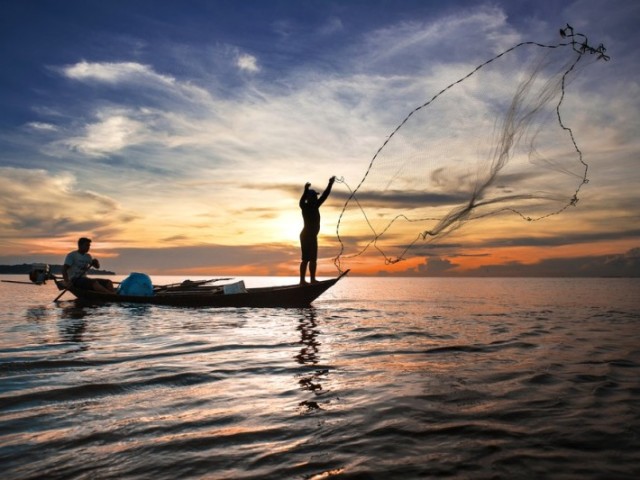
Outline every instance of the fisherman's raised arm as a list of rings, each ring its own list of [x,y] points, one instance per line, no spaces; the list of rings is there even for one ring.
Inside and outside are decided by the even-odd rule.
[[[320,206],[328,197],[331,192],[336,177],[332,176],[329,180],[328,184],[318,201],[318,205]]]

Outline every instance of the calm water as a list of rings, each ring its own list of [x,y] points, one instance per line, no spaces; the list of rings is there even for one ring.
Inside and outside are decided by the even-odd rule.
[[[565,478],[637,479],[640,475],[640,279],[380,279],[346,278],[307,309],[187,309],[147,306],[78,307],[71,298],[54,305],[55,287],[0,283],[0,469],[2,480],[47,478],[92,479],[260,479]],[[247,285],[293,283],[293,279],[247,278]],[[157,283],[176,279],[154,278]]]

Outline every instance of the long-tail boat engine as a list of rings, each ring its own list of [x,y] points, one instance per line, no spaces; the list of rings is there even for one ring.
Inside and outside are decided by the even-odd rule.
[[[47,279],[53,279],[54,277],[50,271],[50,267],[48,264],[36,263],[32,265],[32,269],[29,274],[29,279],[35,284],[40,285],[45,284]]]

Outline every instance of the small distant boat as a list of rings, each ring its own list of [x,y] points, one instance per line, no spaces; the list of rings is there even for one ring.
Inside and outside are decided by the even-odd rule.
[[[134,303],[186,307],[221,307],[232,308],[237,307],[294,308],[307,307],[322,294],[334,285],[350,271],[347,270],[335,278],[314,283],[252,288],[244,288],[243,282],[227,285],[211,285],[218,280],[187,281],[176,284],[154,286],[153,295],[148,296],[126,295],[106,293],[72,287],[66,289],[80,300],[89,303]],[[63,291],[67,288],[61,279],[55,277],[55,283],[59,290]]]

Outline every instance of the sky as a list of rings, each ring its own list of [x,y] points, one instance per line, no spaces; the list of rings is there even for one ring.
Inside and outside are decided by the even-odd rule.
[[[519,42],[548,40],[568,23],[596,44],[604,43],[611,60],[597,64],[579,86],[579,116],[573,131],[590,171],[577,207],[529,228],[493,217],[482,222],[483,236],[462,228],[456,240],[422,249],[393,267],[374,257],[353,270],[353,274],[438,276],[445,275],[615,276],[640,274],[640,49],[640,2],[633,0],[585,1],[517,0],[484,1],[376,0],[349,1],[239,0],[180,1],[0,0],[0,265],[39,262],[59,264],[81,236],[93,238],[92,253],[108,269],[123,275],[132,272],[185,275],[296,275],[299,263],[299,233],[303,225],[297,202],[307,181],[321,191],[333,175],[357,185],[374,153],[408,112],[449,83],[443,71],[469,72],[480,62]],[[319,275],[335,275],[332,259],[337,253],[336,224],[348,190],[339,182],[322,210]],[[398,88],[402,85],[430,85],[432,91]]]

